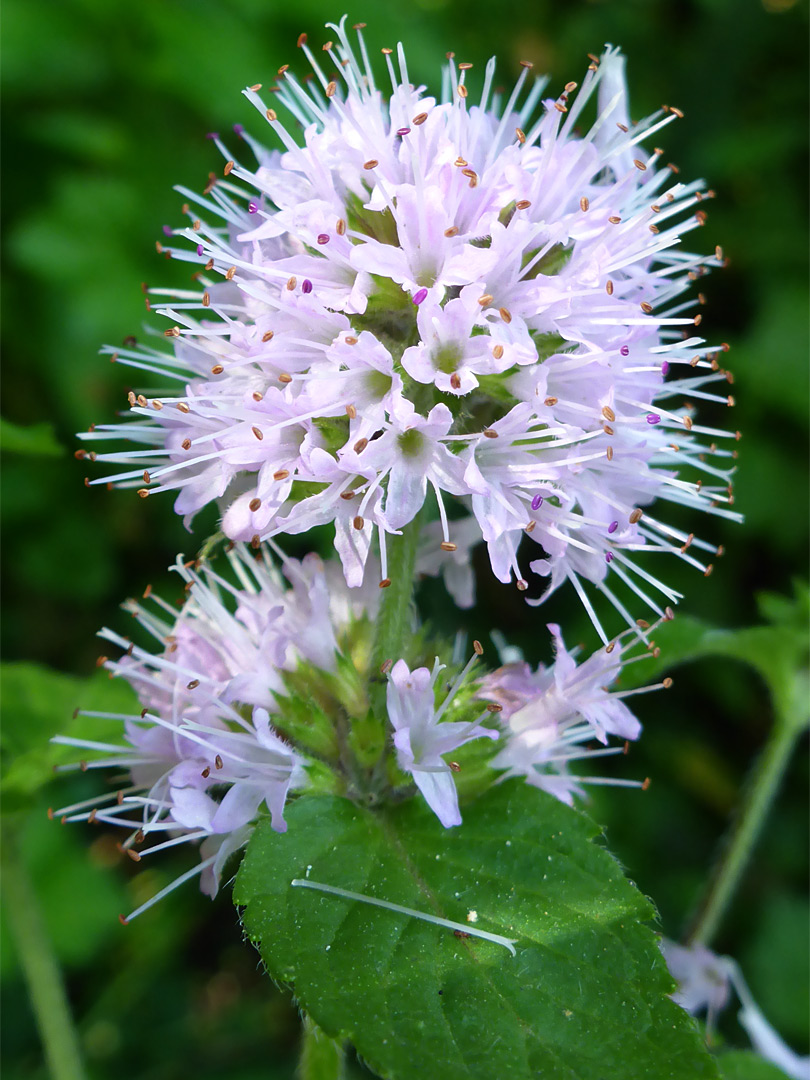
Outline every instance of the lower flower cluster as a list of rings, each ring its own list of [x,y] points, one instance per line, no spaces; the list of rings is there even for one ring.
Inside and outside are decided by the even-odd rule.
[[[102,822],[127,831],[121,847],[135,861],[183,843],[199,844],[200,863],[129,915],[132,919],[186,879],[199,873],[203,892],[216,895],[227,858],[247,843],[256,821],[267,815],[276,831],[285,831],[284,808],[288,799],[306,790],[328,790],[376,806],[418,790],[445,827],[461,824],[457,779],[470,792],[515,775],[569,803],[593,782],[640,786],[639,781],[571,774],[570,763],[623,751],[606,745],[610,736],[636,740],[641,727],[622,699],[629,693],[608,690],[627,662],[621,637],[580,663],[564,646],[558,627],[550,627],[557,651],[553,666],[532,671],[526,663],[510,663],[478,678],[473,670],[484,650],[476,640],[469,663],[418,665],[434,650],[415,627],[407,658],[387,658],[379,671],[373,661],[374,618],[382,593],[348,588],[338,563],[309,555],[298,562],[276,549],[233,547],[224,572],[179,560],[175,567],[187,591],[180,612],[147,589],[148,605],[131,601],[125,606],[160,647],[152,652],[105,628],[100,636],[122,650],[119,660],[101,658],[111,677],[127,680],[143,708],[131,714],[87,713],[121,722],[121,740],[107,743],[62,736],[53,741],[78,747],[89,756],[78,768],[117,768],[116,787],[97,797],[52,812],[66,821]],[[381,676],[387,679],[384,696],[374,695]],[[440,677],[448,668],[456,672],[449,682]]]

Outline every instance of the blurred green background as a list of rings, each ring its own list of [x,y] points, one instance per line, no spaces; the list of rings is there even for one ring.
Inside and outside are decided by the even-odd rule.
[[[669,578],[686,593],[685,610],[718,626],[735,627],[761,622],[754,597],[761,589],[789,595],[793,577],[807,573],[807,3],[784,0],[500,0],[416,0],[386,7],[307,0],[284,6],[268,0],[147,0],[133,6],[99,0],[4,0],[2,35],[4,99],[3,418],[15,426],[51,424],[53,430],[3,428],[3,656],[86,678],[98,653],[93,634],[105,622],[127,632],[117,604],[150,582],[172,596],[165,569],[178,551],[193,553],[215,520],[202,517],[192,539],[171,512],[170,500],[85,489],[73,432],[111,417],[125,402],[128,372],[96,355],[100,345],[140,334],[146,317],[140,283],[184,285],[189,269],[160,260],[153,246],[163,224],[180,221],[175,182],[199,189],[222,162],[204,133],[240,123],[265,136],[240,89],[255,82],[271,83],[279,64],[302,63],[294,42],[303,29],[318,46],[326,19],[366,20],[371,50],[404,41],[412,77],[436,88],[445,51],[480,68],[493,52],[507,86],[524,58],[552,74],[552,89],[583,76],[587,53],[610,41],[627,53],[633,115],[639,118],[665,102],[682,107],[687,119],[666,129],[665,150],[687,178],[704,175],[717,193],[706,228],[690,237],[706,252],[721,243],[732,264],[705,281],[707,338],[731,343],[737,407],[709,419],[742,431],[736,506],[747,517],[744,529],[710,521],[702,530],[728,551],[708,580],[669,568]],[[189,1074],[250,1080],[292,1076],[297,1030],[296,1010],[257,968],[257,956],[244,944],[227,892],[212,906],[189,885],[124,931],[115,918],[192,862],[188,852],[136,876],[105,833],[60,828],[46,820],[44,808],[92,793],[94,784],[81,776],[5,805],[62,963],[91,1076],[169,1080]],[[647,797],[617,791],[592,807],[631,877],[658,902],[667,934],[680,934],[748,767],[771,724],[771,703],[753,671],[730,660],[704,660],[678,672],[677,689],[639,705],[647,730],[627,773],[655,778]],[[806,738],[795,758],[755,859],[716,945],[736,955],[767,1015],[797,1050],[808,1051]],[[480,559],[480,603],[457,622],[480,637],[498,626],[535,661],[548,657],[544,621],[562,621],[568,640],[589,634],[569,596],[537,614],[490,578]],[[6,1080],[37,1080],[46,1074],[13,947],[5,932],[2,959]],[[19,669],[4,696],[4,730],[41,721],[43,732],[68,719],[83,684]],[[33,721],[24,687],[37,684],[39,691]]]

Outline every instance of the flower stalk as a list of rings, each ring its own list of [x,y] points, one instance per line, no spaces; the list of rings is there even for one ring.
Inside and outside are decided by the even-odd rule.
[[[300,1058],[296,1075],[298,1080],[345,1080],[345,1052],[342,1044],[326,1035],[306,1013],[303,1017],[302,1041]]]

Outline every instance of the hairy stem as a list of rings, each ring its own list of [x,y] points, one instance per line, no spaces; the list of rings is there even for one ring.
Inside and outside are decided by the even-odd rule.
[[[55,1080],[82,1080],[86,1078],[77,1035],[72,1019],[59,966],[44,924],[38,899],[19,851],[17,835],[13,827],[6,825],[3,832],[2,886],[8,922],[20,960],[50,1076]]]
[[[419,514],[415,519],[402,529],[402,535],[391,537],[388,543],[388,571],[391,584],[382,591],[381,603],[376,625],[376,640],[372,660],[372,676],[377,675],[383,663],[390,659],[395,661],[402,657],[405,644],[411,632],[416,557],[419,534]]]
[[[325,1034],[306,1014],[303,1018],[303,1026],[301,1052],[297,1072],[297,1080],[342,1080],[345,1076],[345,1057],[343,1045]]]
[[[723,844],[720,858],[688,936],[689,944],[708,945],[714,937],[739,884],[780,784],[800,730],[795,725],[779,719],[773,727],[766,746],[755,764],[743,790],[742,804]]]

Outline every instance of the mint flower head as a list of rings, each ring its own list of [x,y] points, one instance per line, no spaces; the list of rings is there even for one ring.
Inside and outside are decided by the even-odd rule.
[[[633,624],[620,593],[634,593],[657,613],[679,595],[635,561],[640,549],[669,552],[708,574],[713,546],[667,524],[653,504],[663,500],[732,517],[730,433],[695,423],[692,398],[728,404],[718,349],[699,338],[690,284],[724,259],[681,250],[682,238],[705,221],[703,182],[682,182],[654,141],[682,113],[668,106],[637,124],[629,123],[623,58],[613,46],[591,61],[583,81],[551,95],[526,63],[507,98],[494,90],[494,60],[475,81],[468,64],[448,60],[438,97],[411,82],[403,49],[385,49],[383,78],[370,63],[361,26],[352,40],[343,19],[319,59],[298,39],[315,77],[304,83],[285,64],[272,96],[258,84],[244,91],[265,126],[262,140],[238,125],[232,141],[211,135],[226,159],[223,179],[212,178],[203,196],[181,187],[188,224],[165,228],[159,251],[196,267],[193,289],[150,290],[155,311],[170,322],[161,345],[109,350],[117,361],[165,380],[160,395],[129,393],[130,417],[122,423],[96,425],[85,439],[128,439],[126,450],[89,455],[117,468],[92,482],[136,487],[142,496],[170,490],[187,525],[205,504],[217,502],[228,537],[251,543],[329,523],[349,586],[360,587],[375,546],[383,583],[387,580],[386,537],[399,532],[428,504],[440,524],[434,548],[456,562],[449,577],[459,584],[471,535],[486,542],[496,578],[527,591],[529,570],[550,580],[547,592],[570,580],[607,642],[584,585],[597,589]]]

